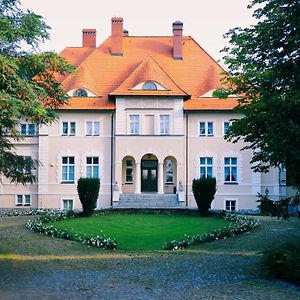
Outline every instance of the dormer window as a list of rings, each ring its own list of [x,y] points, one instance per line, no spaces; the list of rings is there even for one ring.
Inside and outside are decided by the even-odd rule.
[[[79,89],[75,90],[75,91],[73,95],[75,97],[87,97],[88,95],[86,90],[82,89]]]
[[[144,83],[142,87],[142,90],[157,90],[157,85],[153,82],[149,81],[149,82]]]

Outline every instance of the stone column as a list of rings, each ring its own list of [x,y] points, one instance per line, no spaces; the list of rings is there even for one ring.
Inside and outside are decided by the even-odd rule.
[[[159,162],[158,167],[158,194],[163,194],[164,192],[163,190],[164,184],[163,167],[163,163],[161,162]]]
[[[136,165],[135,172],[136,170],[135,179],[135,194],[140,194],[141,192],[141,167],[140,162],[137,162]]]

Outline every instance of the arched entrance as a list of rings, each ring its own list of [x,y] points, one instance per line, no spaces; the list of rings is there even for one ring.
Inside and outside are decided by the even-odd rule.
[[[157,192],[157,186],[158,178],[157,180],[158,168],[158,160],[156,156],[152,154],[147,154],[142,157],[141,162],[141,192]]]

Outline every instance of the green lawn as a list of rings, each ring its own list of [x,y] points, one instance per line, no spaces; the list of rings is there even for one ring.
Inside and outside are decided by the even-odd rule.
[[[185,234],[192,235],[210,232],[212,230],[224,227],[228,225],[228,221],[218,218],[213,217],[201,218],[197,216],[173,215],[157,215],[135,214],[121,214],[119,215],[105,215],[71,219],[54,223],[55,227],[66,231],[71,234],[78,233],[84,233],[90,236],[94,236],[98,235],[113,238],[117,240],[118,249],[127,250],[150,250],[161,249],[163,244],[167,241],[183,239]]]

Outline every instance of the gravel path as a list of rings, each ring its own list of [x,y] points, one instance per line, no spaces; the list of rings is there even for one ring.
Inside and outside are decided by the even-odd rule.
[[[300,299],[300,288],[277,280],[265,280],[260,271],[259,263],[261,251],[280,243],[284,240],[300,238],[299,228],[300,224],[300,219],[292,219],[288,222],[280,222],[270,218],[262,218],[262,225],[251,232],[224,240],[198,246],[185,251],[173,252],[158,251],[154,252],[128,252],[121,251],[109,252],[87,247],[75,242],[46,237],[32,233],[23,227],[28,217],[1,217],[0,222],[0,299],[181,299]]]

